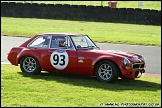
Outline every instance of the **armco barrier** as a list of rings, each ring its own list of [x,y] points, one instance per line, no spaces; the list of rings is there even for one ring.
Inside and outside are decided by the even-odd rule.
[[[49,4],[25,3],[5,2],[1,2],[1,17],[11,17],[30,18],[36,18],[55,19],[75,20],[93,21],[110,22],[129,23],[142,24],[157,25],[161,25],[161,10],[139,9],[141,8],[111,8],[107,6],[93,6],[79,5],[59,4]]]

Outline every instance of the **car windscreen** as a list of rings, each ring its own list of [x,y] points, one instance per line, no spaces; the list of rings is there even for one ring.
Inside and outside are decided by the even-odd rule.
[[[94,44],[96,43],[92,43],[94,42],[87,36],[85,35],[82,35],[78,36],[71,36],[72,39],[77,49],[78,48],[99,48]]]

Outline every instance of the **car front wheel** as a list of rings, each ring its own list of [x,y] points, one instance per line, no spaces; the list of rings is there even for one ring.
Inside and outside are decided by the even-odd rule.
[[[95,75],[98,80],[102,82],[112,82],[118,78],[118,74],[119,72],[114,63],[110,61],[106,60],[99,62],[96,67],[95,71]]]
[[[33,57],[23,57],[20,61],[20,67],[22,72],[25,73],[30,73],[36,75],[40,74],[41,72],[41,68],[39,62]]]

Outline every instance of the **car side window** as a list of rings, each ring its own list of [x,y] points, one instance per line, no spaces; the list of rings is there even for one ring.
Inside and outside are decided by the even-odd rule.
[[[41,48],[48,48],[49,46],[50,40],[50,36],[40,36],[37,38],[32,42],[28,45],[28,47],[32,47]]]
[[[68,49],[73,49],[74,47],[72,44],[72,43],[69,38],[68,36],[52,36],[52,38],[50,48],[55,48]]]
[[[66,43],[65,36],[52,36],[52,38],[50,48],[56,48],[63,47],[61,48],[65,47],[65,41]]]

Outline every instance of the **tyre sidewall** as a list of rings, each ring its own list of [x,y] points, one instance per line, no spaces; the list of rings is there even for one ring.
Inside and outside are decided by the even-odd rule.
[[[95,70],[95,75],[98,80],[102,82],[113,82],[118,78],[118,74],[119,72],[114,63],[110,61],[106,60],[99,62],[96,67]],[[112,74],[110,78],[106,80],[105,80],[100,77],[98,72],[99,68],[102,64],[107,64],[111,66],[112,70]]]
[[[23,57],[22,59],[21,57],[20,64],[20,68],[23,73],[34,74],[32,75],[37,75],[41,73],[41,68],[39,63],[38,60],[33,57],[32,57],[36,62],[36,69],[32,72],[28,72],[24,69],[23,64],[24,60],[28,57]],[[27,56],[30,57],[32,56]]]

